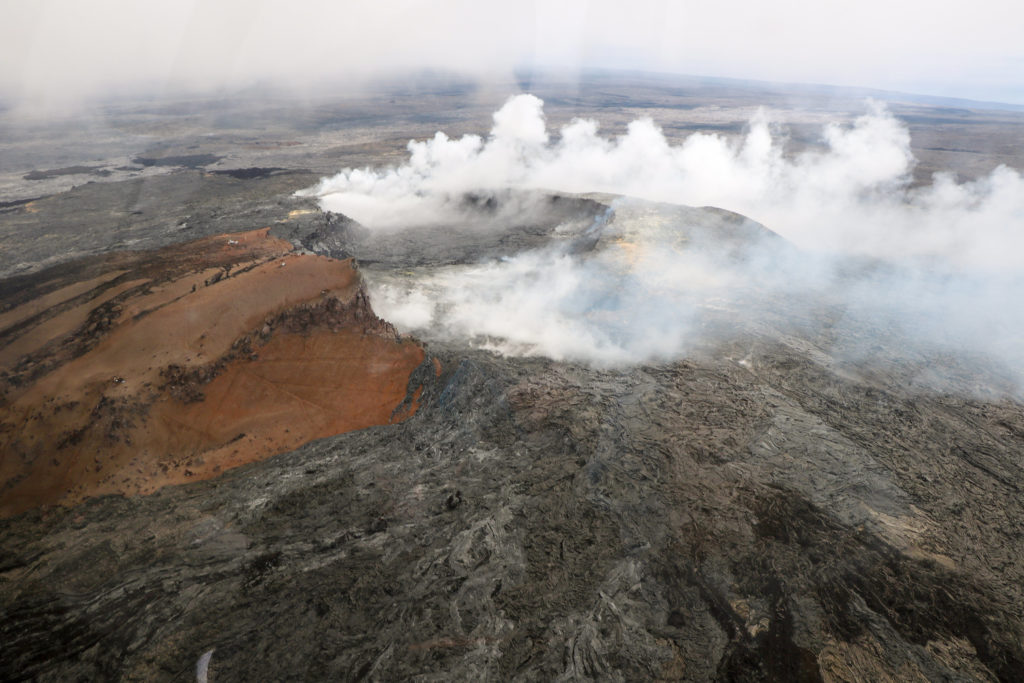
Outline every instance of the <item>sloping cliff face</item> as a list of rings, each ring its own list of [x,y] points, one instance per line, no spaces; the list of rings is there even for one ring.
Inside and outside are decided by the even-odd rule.
[[[54,269],[7,285],[8,309],[0,317],[3,411],[0,420],[0,514],[8,515],[46,504],[72,504],[94,495],[149,493],[165,485],[208,478],[234,467],[289,450],[317,438],[404,419],[415,411],[417,395],[409,377],[425,360],[425,350],[373,314],[353,262],[293,252],[289,243],[270,237],[265,230],[213,237],[149,253],[119,254]]]

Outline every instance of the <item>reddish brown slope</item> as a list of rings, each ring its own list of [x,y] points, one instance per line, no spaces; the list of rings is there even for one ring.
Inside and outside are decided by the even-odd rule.
[[[416,394],[408,396],[410,375],[426,358],[421,345],[398,337],[392,327],[373,315],[352,262],[290,253],[290,246],[261,231],[201,240],[151,254],[117,255],[100,264],[43,277],[17,293],[20,298],[0,319],[10,321],[0,333],[0,368],[4,369],[0,446],[0,514],[7,515],[45,504],[70,503],[101,493],[146,494],[164,485],[211,477],[229,468],[292,449],[312,439],[403,419],[414,411]],[[67,281],[77,276],[92,287]]]

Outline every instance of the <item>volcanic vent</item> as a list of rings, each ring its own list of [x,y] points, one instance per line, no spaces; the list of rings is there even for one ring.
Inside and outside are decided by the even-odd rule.
[[[424,349],[373,314],[353,261],[292,252],[292,246],[263,230],[208,238],[152,252],[115,254],[81,261],[7,282],[0,319],[0,385],[3,416],[0,426],[0,514],[10,515],[44,504],[70,504],[95,494],[146,494],[164,485],[212,477],[228,469],[293,449],[305,442],[337,433],[403,420],[415,411],[420,387],[412,378],[433,377]]]

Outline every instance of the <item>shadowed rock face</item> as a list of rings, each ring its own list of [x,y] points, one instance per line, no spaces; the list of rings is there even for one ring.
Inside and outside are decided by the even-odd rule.
[[[28,280],[9,297],[16,303],[1,315],[4,414],[0,426],[2,514],[10,514],[48,503],[72,504],[92,495],[149,493],[167,484],[211,477],[233,467],[291,449],[313,439],[404,419],[415,410],[417,393],[409,387],[410,374],[426,359],[423,349],[413,341],[400,339],[391,326],[373,315],[352,262],[291,253],[291,244],[269,237],[267,230],[214,237],[151,253],[123,255],[48,271]]]

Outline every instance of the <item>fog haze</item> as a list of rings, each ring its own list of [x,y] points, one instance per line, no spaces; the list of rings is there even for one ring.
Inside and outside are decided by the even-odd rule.
[[[268,84],[304,89],[412,69],[441,69],[494,76],[525,68],[550,69],[621,68],[738,78],[869,87],[1024,104],[1024,87],[1019,76],[1024,65],[1024,49],[1018,37],[1024,14],[1020,4],[1002,0],[939,6],[921,1],[844,3],[770,2],[681,3],[649,0],[624,4],[595,1],[500,3],[403,1],[371,4],[317,1],[132,2],[128,0],[49,0],[34,2],[13,0],[0,8],[0,94],[25,107],[56,109],[95,95],[141,88],[160,95],[181,90],[212,90]]]

